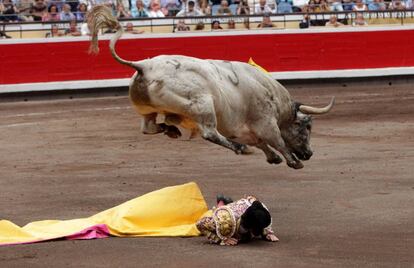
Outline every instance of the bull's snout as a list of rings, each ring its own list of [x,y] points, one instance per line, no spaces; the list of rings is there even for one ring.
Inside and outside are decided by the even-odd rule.
[[[309,160],[313,154],[313,152],[312,151],[308,151],[304,153],[304,157],[303,160]]]
[[[313,152],[309,150],[305,150],[307,151],[299,152],[295,152],[295,155],[301,160],[309,160],[313,154]]]

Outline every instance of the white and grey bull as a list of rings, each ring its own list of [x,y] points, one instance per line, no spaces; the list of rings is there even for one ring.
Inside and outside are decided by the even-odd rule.
[[[130,66],[136,70],[130,82],[129,91],[131,100],[138,113],[143,116],[142,131],[146,134],[164,133],[173,138],[181,136],[178,125],[193,132],[199,132],[204,139],[232,150],[238,154],[245,152],[248,144],[262,149],[269,163],[278,164],[283,161],[273,149],[281,153],[286,160],[288,166],[296,169],[303,168],[302,160],[307,160],[313,155],[309,144],[312,122],[310,114],[322,114],[330,111],[334,103],[334,97],[325,108],[316,108],[299,104],[293,101],[285,88],[267,74],[248,64],[239,62],[215,60],[204,60],[191,57],[172,55],[168,56],[164,55],[145,60],[134,62],[122,59],[115,53],[115,44],[124,32],[118,22],[105,7],[99,6],[92,9],[88,21],[93,38],[91,46],[92,51],[97,49],[97,31],[103,27],[110,27],[118,30],[111,40],[110,49],[113,56],[120,63]],[[159,114],[165,115],[165,123],[157,123],[156,119]]]

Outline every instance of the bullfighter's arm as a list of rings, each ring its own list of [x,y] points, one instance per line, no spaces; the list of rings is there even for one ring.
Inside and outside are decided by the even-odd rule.
[[[198,230],[204,235],[206,235],[209,241],[212,243],[223,245],[236,245],[239,241],[232,236],[235,234],[237,224],[231,211],[227,206],[221,206],[213,211],[213,217],[204,217],[198,221],[196,225]]]
[[[210,242],[211,243],[217,244],[220,243],[221,239],[216,235],[216,226],[214,221],[212,217],[204,217],[200,219],[196,224],[197,229],[199,230],[202,235],[205,235]]]
[[[275,242],[280,240],[276,237],[276,236],[273,229],[272,228],[272,219],[271,217],[271,221],[268,227],[266,227],[263,231],[262,238],[265,240]],[[268,210],[268,208],[262,203],[266,210]]]

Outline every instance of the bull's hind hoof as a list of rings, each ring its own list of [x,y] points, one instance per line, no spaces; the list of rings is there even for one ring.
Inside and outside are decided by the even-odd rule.
[[[300,169],[304,167],[305,166],[301,163],[303,162],[297,161],[295,162],[287,162],[287,165],[292,168],[296,169]]]
[[[234,152],[239,155],[239,154],[243,154],[244,151],[247,150],[247,146],[243,144],[236,144],[235,147]]]
[[[249,155],[254,153],[254,152],[251,147],[247,146],[245,146],[245,147],[242,151],[241,153],[245,155]]]
[[[182,136],[182,135],[180,131],[177,127],[173,126],[166,126],[165,131],[164,129],[164,134],[171,138],[174,138],[175,139]]]

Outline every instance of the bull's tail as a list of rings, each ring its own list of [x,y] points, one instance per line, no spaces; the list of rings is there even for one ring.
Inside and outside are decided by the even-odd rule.
[[[109,47],[112,55],[119,63],[126,65],[138,70],[141,70],[141,68],[138,64],[131,61],[125,60],[118,56],[115,50],[115,45],[118,40],[122,35],[124,31],[122,26],[116,18],[112,15],[112,11],[107,7],[103,5],[97,5],[90,10],[87,15],[87,21],[91,36],[91,43],[89,49],[89,53],[95,54],[99,53],[98,38],[99,29],[106,28],[117,30],[117,31],[111,39]]]

